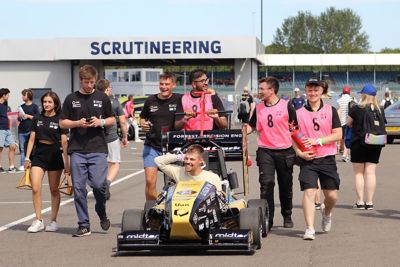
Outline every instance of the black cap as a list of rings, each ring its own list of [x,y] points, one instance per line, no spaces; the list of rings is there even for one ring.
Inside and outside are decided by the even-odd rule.
[[[312,77],[308,79],[306,83],[306,86],[313,85],[320,85],[320,81],[321,82],[319,78],[315,77]]]

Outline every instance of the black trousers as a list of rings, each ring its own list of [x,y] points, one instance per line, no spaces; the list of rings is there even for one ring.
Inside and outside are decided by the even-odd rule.
[[[276,171],[279,190],[279,197],[281,205],[281,213],[283,217],[290,216],[292,212],[293,205],[292,201],[293,197],[293,167],[295,159],[295,151],[291,148],[280,150],[276,150],[264,148],[258,148],[257,153],[257,164],[259,168],[260,196],[261,199],[266,199],[269,207],[269,221],[272,226],[275,207],[274,198],[275,174]]]

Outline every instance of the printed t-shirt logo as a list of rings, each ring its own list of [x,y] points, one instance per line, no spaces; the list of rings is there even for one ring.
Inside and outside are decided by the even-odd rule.
[[[97,100],[93,100],[93,105],[94,107],[98,107],[101,108],[102,106],[102,101]]]
[[[176,111],[177,105],[178,104],[169,104],[169,111]]]
[[[49,128],[58,129],[58,123],[54,122],[50,122]]]
[[[38,127],[43,126],[44,122],[43,124],[43,121],[39,120],[38,119],[37,124]]]
[[[158,111],[158,106],[150,106],[150,112],[153,112],[151,113]]]
[[[72,101],[72,107],[75,108],[80,108],[81,106],[81,105],[80,101]]]

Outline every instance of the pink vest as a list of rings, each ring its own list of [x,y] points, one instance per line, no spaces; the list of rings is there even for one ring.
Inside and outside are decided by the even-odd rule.
[[[259,133],[258,146],[271,149],[286,149],[292,146],[291,139],[291,135],[289,130],[289,126],[288,101],[281,99],[276,105],[267,107],[265,106],[264,102],[260,103],[256,108],[257,116],[257,130]]]
[[[183,109],[184,111],[188,111],[201,112],[201,108],[200,97],[196,98],[192,97],[190,93],[186,93],[182,98],[182,103]],[[184,128],[184,130],[199,130],[201,129],[201,125],[202,115],[199,114],[194,118],[189,119]],[[203,127],[204,130],[212,130],[213,128],[213,119],[206,114],[205,114],[204,118]],[[211,98],[211,94],[206,94],[205,97],[205,111],[207,114],[207,111],[213,109],[212,99]]]
[[[332,133],[332,107],[329,105],[324,103],[322,109],[316,112],[309,112],[304,106],[296,111],[297,115],[297,118],[300,129],[305,135],[307,137],[316,139],[333,134]],[[325,144],[322,146],[319,145],[315,146],[317,153],[317,158],[321,158],[326,156],[335,155],[336,153],[336,142],[329,144]]]

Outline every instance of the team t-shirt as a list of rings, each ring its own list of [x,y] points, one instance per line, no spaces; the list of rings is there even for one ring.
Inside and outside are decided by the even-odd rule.
[[[68,119],[74,121],[79,120],[82,118],[89,118],[93,116],[103,119],[114,116],[109,97],[105,94],[96,90],[91,94],[83,94],[77,91],[67,96],[63,104],[61,119]],[[68,153],[78,152],[81,153],[108,153],[107,144],[105,140],[105,132],[104,128],[98,127],[91,127],[87,128],[71,128],[68,149]]]
[[[32,120],[30,119],[20,119],[19,117],[20,124],[19,122],[18,129],[18,133],[27,133],[30,131],[32,124]],[[38,106],[34,103],[29,104],[31,105],[26,105],[25,103],[21,105],[22,110],[23,108],[24,113],[30,115],[34,116],[39,114],[39,110]]]
[[[119,138],[118,135],[117,131],[118,129],[118,123],[115,124],[109,127],[106,127],[105,135],[107,144],[108,143],[110,143],[118,139]],[[125,115],[124,111],[121,105],[117,99],[110,99],[112,105],[112,109],[115,115],[117,123],[119,120],[119,116]]]
[[[35,133],[35,140],[43,140],[50,141],[58,144],[61,140],[61,134],[67,135],[69,133],[68,129],[63,129],[59,127],[60,114],[50,117],[40,114],[34,116],[31,127],[30,131]]]
[[[8,105],[6,103],[2,104],[0,102],[0,130],[9,130],[8,115],[7,116],[8,109]]]
[[[250,120],[249,125],[259,131],[258,146],[270,149],[286,149],[292,146],[291,141],[291,135],[289,131],[289,123],[297,124],[296,110],[294,108],[287,100],[279,99],[278,102],[271,106],[269,106],[264,102],[257,106],[257,108]]]
[[[175,114],[178,105],[181,101],[182,95],[180,94],[172,94],[171,98],[165,99],[159,99],[157,94],[148,97],[145,102],[142,111],[140,115],[141,119],[149,120],[153,125],[150,132],[146,134],[145,146],[146,144],[158,150],[161,150],[161,140],[162,132],[166,132],[174,130]]]

